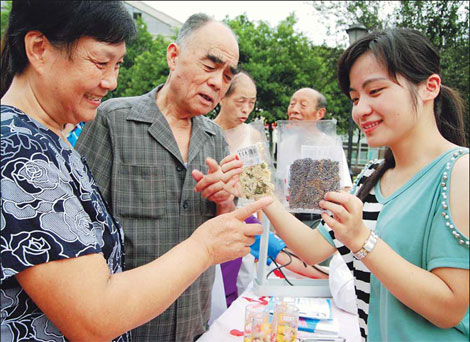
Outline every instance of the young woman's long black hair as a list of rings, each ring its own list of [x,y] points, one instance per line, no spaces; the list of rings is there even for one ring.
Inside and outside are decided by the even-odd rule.
[[[15,75],[23,73],[29,63],[25,50],[24,37],[28,31],[38,31],[45,35],[49,41],[57,47],[65,49],[70,53],[74,45],[79,38],[87,36],[102,42],[113,43],[118,43],[132,39],[136,33],[136,29],[133,20],[121,1],[85,1],[29,0],[13,0],[9,19],[9,23],[2,42],[1,53],[1,78],[0,97],[2,97],[8,89]]]
[[[376,31],[371,33],[354,43],[343,53],[338,62],[338,79],[341,90],[349,99],[350,83],[349,75],[354,62],[362,55],[367,52],[372,52],[379,62],[387,68],[392,79],[396,81],[398,73],[414,85],[418,85],[433,74],[441,75],[440,57],[428,39],[419,32],[411,29],[401,28],[395,28],[382,31]],[[434,101],[434,113],[438,128],[443,137],[456,144],[462,146],[466,145],[465,137],[464,122],[463,118],[465,109],[464,103],[457,92],[441,84],[441,91]],[[363,202],[367,195],[387,169],[393,168],[395,164],[394,155],[388,147],[384,157],[384,161],[374,173],[363,185],[357,195]],[[415,109],[417,105],[417,94],[414,87],[410,89]]]

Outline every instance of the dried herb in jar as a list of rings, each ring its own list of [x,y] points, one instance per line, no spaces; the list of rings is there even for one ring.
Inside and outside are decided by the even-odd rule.
[[[327,192],[340,189],[339,162],[328,159],[315,160],[308,158],[295,160],[290,166],[289,191],[289,205],[290,209],[313,209],[322,210],[319,206],[319,202]]]

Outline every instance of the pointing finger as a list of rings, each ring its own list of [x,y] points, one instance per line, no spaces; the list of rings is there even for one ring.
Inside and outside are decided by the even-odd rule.
[[[261,210],[273,202],[273,201],[272,197],[267,196],[269,197],[264,197],[255,202],[243,207],[236,210],[232,213],[237,218],[243,221],[247,218],[252,215],[259,210]]]

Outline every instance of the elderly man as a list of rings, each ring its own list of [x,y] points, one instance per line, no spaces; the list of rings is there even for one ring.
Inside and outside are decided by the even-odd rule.
[[[291,98],[288,108],[288,112],[287,112],[289,120],[309,120],[316,121],[320,120],[325,116],[326,112],[326,99],[323,94],[312,88],[303,88],[296,91]]]
[[[326,99],[324,95],[312,88],[301,88],[294,93],[290,101],[287,112],[289,120],[301,120],[318,121],[324,118],[326,111]],[[312,227],[316,226],[322,217],[316,214],[300,213],[296,213],[295,216],[301,220],[306,224]],[[346,191],[352,186],[352,183],[346,159],[343,151],[343,165],[345,166],[341,175],[341,185]],[[284,153],[280,151],[280,156],[284,155],[288,155],[289,151]]]
[[[206,160],[208,156],[216,160],[207,160],[208,174],[220,172],[218,163],[229,153],[221,129],[202,115],[211,111],[225,94],[237,69],[239,56],[238,43],[232,31],[225,25],[215,21],[204,14],[195,14],[185,22],[175,43],[170,44],[167,49],[167,61],[170,71],[166,81],[148,93],[138,97],[111,99],[100,106],[96,120],[86,125],[77,143],[77,149],[85,155],[112,213],[119,218],[125,228],[126,256],[127,268],[135,268],[157,258],[191,235],[195,228],[214,216],[234,209],[233,196],[221,189],[218,184],[207,180],[202,171],[207,171]],[[179,299],[157,318],[133,331],[134,341],[169,342],[191,342],[205,332],[210,313],[211,288],[214,281],[214,268],[210,269],[204,273],[181,295]],[[139,283],[134,289],[139,292]]]

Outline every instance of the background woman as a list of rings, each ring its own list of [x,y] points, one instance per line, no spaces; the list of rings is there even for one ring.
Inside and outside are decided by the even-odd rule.
[[[242,208],[229,214],[219,216],[203,224],[187,239],[156,260],[133,270],[124,272],[123,234],[120,225],[110,214],[84,160],[71,146],[62,132],[66,124],[92,120],[103,97],[116,87],[118,72],[126,51],[125,42],[135,34],[134,22],[120,1],[13,1],[6,37],[2,48],[1,123],[2,162],[1,167],[1,302],[1,341],[57,341],[74,340],[81,341],[130,340],[129,330],[148,321],[162,312],[209,266],[248,254],[254,235],[263,231],[259,225],[246,225],[242,221],[269,202],[261,200],[247,208]]]
[[[323,209],[331,211],[333,215],[321,214],[325,224],[313,231],[284,213],[279,201],[264,210],[279,234],[291,249],[309,263],[319,262],[338,250],[354,274],[361,333],[364,339],[374,341],[469,341],[469,162],[468,149],[464,147],[463,106],[455,92],[441,84],[439,56],[428,40],[421,33],[408,29],[394,29],[371,33],[348,48],[341,57],[338,66],[339,85],[353,103],[352,117],[367,138],[368,144],[374,147],[385,146],[389,148],[384,161],[371,162],[358,178],[353,190],[354,195],[341,192],[329,192],[320,204]]]

